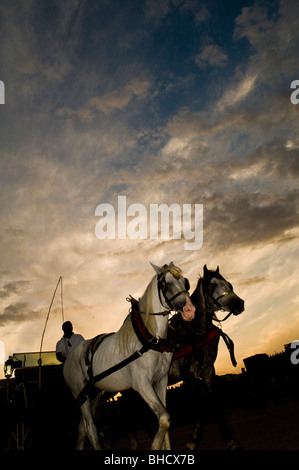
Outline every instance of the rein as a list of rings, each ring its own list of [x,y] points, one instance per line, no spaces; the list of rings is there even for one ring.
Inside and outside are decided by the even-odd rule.
[[[125,299],[132,304],[132,309],[137,306],[138,309],[140,314],[144,314],[146,313],[139,310],[138,301],[135,299],[130,295],[130,296]],[[171,310],[163,310],[165,311],[154,312],[150,312],[149,315],[164,316],[165,316],[169,315],[170,311]]]
[[[236,367],[237,363],[234,352],[234,344],[230,337],[219,328],[214,325],[213,324],[211,329],[205,333],[203,333],[200,339],[195,342],[191,340],[190,344],[186,344],[175,348],[172,361],[174,361],[191,353],[193,353],[206,345],[218,347],[219,337],[221,336],[229,352],[231,360],[233,366]],[[182,320],[180,321],[186,326],[187,326],[190,331],[196,333],[192,326]],[[176,333],[177,332],[176,328],[169,322],[169,327],[173,329]]]
[[[193,341],[188,334],[194,333],[198,333],[191,324],[187,323],[180,319],[179,324],[174,325],[172,324],[172,320],[169,321],[169,327],[177,334],[182,337],[182,334],[177,329],[181,323],[184,327],[191,344],[181,345],[174,349],[173,360],[174,361],[201,348],[206,345],[217,346],[219,341],[220,336],[221,336],[229,352],[232,364],[233,364],[234,368],[237,364],[234,353],[234,344],[227,334],[223,332],[221,328],[219,328],[212,324],[211,328],[204,332],[201,332],[201,337],[197,339],[193,336]],[[219,299],[229,294],[229,290],[222,293],[215,299],[207,292],[202,282],[202,295],[205,304],[198,308],[203,308],[205,315],[207,315],[209,308],[214,308],[210,305],[209,307],[207,300],[207,296],[212,301],[214,305],[218,304]],[[220,323],[224,321],[232,315],[231,311],[221,320],[217,318],[214,309],[212,312],[212,319]]]
[[[230,312],[222,319],[221,320],[217,318],[216,314],[215,313],[214,311],[213,314],[212,320],[214,320],[220,323],[224,321],[229,318],[232,314],[232,312]]]
[[[173,357],[173,361],[174,361],[184,356],[193,352],[198,349],[202,348],[205,344],[211,344],[214,340],[216,345],[217,343],[218,345],[219,337],[221,334],[221,330],[216,327],[209,331],[209,332],[204,339],[195,344],[188,344],[177,348],[174,352]]]

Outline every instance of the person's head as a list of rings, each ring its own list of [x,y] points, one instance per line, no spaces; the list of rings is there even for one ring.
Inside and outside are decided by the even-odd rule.
[[[63,323],[62,327],[63,333],[64,331],[64,336],[69,337],[72,335],[73,331],[73,327],[71,322],[69,321],[67,321]]]

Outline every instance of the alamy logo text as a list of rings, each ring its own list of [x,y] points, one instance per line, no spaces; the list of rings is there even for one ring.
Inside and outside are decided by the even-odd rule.
[[[148,209],[143,204],[137,203],[133,203],[127,207],[126,196],[118,196],[117,212],[112,204],[105,203],[99,204],[96,208],[95,215],[101,219],[96,223],[95,231],[96,237],[101,240],[108,239],[159,239],[163,240],[176,239],[181,239],[190,240],[184,243],[184,250],[197,250],[201,248],[203,243],[203,204],[194,204],[193,208],[191,204],[184,204],[181,206],[175,203],[168,205],[164,203],[158,204],[150,204]]]

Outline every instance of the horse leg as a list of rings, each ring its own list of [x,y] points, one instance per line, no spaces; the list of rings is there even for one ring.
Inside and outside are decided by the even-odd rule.
[[[153,388],[150,383],[148,386],[138,391],[139,393],[149,406],[156,416],[158,420],[158,430],[154,437],[153,442],[152,440],[151,450],[162,450],[163,442],[167,432],[170,425],[170,417],[168,412]]]
[[[162,447],[162,450],[170,450],[171,448],[169,436],[169,432],[167,431],[165,435]]]
[[[129,434],[129,446],[130,450],[138,450],[137,433],[137,431],[130,431]]]
[[[207,417],[207,409],[205,406],[205,409],[197,419],[195,427],[189,441],[186,443],[186,447],[190,450],[193,451],[198,449],[201,440],[203,435],[204,430],[206,425]]]
[[[190,436],[190,440],[186,443],[186,447],[190,450],[192,451],[196,450],[202,437],[203,432],[205,423],[206,422],[198,421],[197,422],[191,437]]]
[[[226,446],[229,450],[236,450],[241,449],[241,447],[239,443],[234,437],[231,430],[225,417],[224,411],[222,406],[218,405],[216,405],[215,412],[219,427],[222,439]],[[216,404],[217,402],[217,397],[216,399]]]
[[[157,395],[165,409],[166,411],[166,398],[167,390],[168,376],[166,376],[166,379],[161,381],[156,384],[155,384],[154,388],[157,394]],[[167,428],[163,442],[162,446],[162,450],[169,450],[171,449],[169,435],[168,428]]]
[[[83,450],[84,448],[84,444],[86,435],[85,422],[83,416],[82,416],[80,421],[79,424],[78,429],[77,446],[77,450]]]
[[[186,447],[190,450],[194,451],[194,450],[198,449],[206,424],[209,411],[211,407],[211,395],[210,390],[208,385],[204,380],[201,384],[192,381],[189,383],[190,387],[190,392],[193,396],[193,400],[196,399],[198,403],[198,408],[195,412],[197,416],[197,419],[195,427],[190,439],[186,444]]]
[[[87,436],[95,450],[102,450],[98,440],[97,431],[96,427],[94,423],[92,413],[90,399],[87,399],[81,407],[82,417],[79,427],[78,443],[81,447],[77,450],[83,449],[82,445],[84,444],[84,440],[85,436]],[[83,435],[83,429],[85,431]],[[82,433],[81,436],[80,438],[80,433]]]
[[[190,440],[187,444],[187,448],[190,450],[197,450],[202,437],[204,428],[208,417],[208,412],[213,413],[217,420],[221,435],[222,439],[226,446],[230,450],[235,450],[240,449],[240,445],[234,438],[229,427],[226,419],[224,413],[223,407],[219,403],[219,398],[215,394],[214,388],[212,380],[209,379],[203,382],[204,387],[203,390],[203,411],[201,414],[201,422],[199,419],[197,422],[194,431]]]

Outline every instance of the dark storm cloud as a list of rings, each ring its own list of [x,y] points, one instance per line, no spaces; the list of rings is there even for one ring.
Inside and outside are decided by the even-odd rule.
[[[0,315],[0,326],[4,326],[10,323],[21,323],[31,321],[36,319],[41,316],[41,312],[33,311],[30,308],[29,304],[25,302],[16,302],[11,304],[4,308]]]
[[[285,232],[294,228],[298,225],[298,215],[297,210],[299,199],[299,191],[295,190],[281,195],[281,196],[257,193],[249,195],[241,192],[224,196],[220,194],[214,198],[214,203],[207,211],[206,227],[208,232],[215,241],[219,248],[237,245],[244,245],[253,246],[260,243],[265,245],[268,243],[275,242],[275,239],[281,237]]]
[[[0,289],[0,296],[1,298],[5,298],[9,297],[13,294],[17,294],[23,288],[21,287],[26,287],[29,283],[30,285],[30,281],[14,281],[16,282],[11,282],[5,285],[1,288]]]
[[[275,139],[275,140],[261,146],[240,162],[240,165],[236,164],[231,166],[246,168],[258,168],[258,172],[267,176],[272,175],[281,185],[282,178],[291,178],[295,182],[299,175],[299,149],[292,148],[292,141]]]

